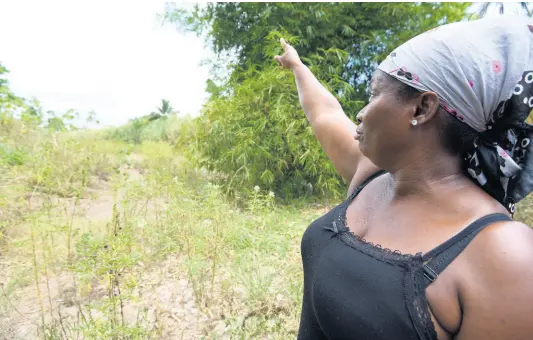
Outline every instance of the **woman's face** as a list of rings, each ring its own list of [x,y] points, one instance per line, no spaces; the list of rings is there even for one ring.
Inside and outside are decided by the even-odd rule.
[[[359,141],[359,146],[362,154],[371,160],[375,164],[387,169],[405,154],[413,144],[413,140],[410,132],[413,127],[410,122],[415,115],[417,106],[416,99],[409,99],[401,98],[399,92],[400,86],[380,70],[375,72],[370,85],[370,97],[368,105],[364,107],[357,116],[359,123],[357,130],[358,133],[355,138]]]

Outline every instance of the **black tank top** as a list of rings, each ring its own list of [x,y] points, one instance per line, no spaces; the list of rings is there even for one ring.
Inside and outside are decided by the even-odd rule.
[[[347,227],[345,218],[348,205],[370,181],[385,172],[381,170],[361,184],[348,199],[325,215],[312,223],[304,233],[301,246],[304,274],[304,290],[302,311],[298,339],[303,340],[328,339],[385,340],[438,340],[430,315],[425,290],[483,228],[494,222],[511,220],[507,215],[501,214],[488,215],[476,221],[449,240],[427,253],[412,255],[389,250],[365,241],[351,233]]]

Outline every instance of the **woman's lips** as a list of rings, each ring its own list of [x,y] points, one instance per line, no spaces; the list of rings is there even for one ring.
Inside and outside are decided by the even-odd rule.
[[[358,139],[362,138],[363,132],[361,130],[357,129],[356,130],[356,134],[354,135],[354,139],[356,140],[360,140]]]

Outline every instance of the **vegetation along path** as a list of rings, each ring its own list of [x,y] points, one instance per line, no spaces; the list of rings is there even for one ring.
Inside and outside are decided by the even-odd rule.
[[[147,142],[137,147],[103,139],[99,134],[76,134],[77,143],[69,143],[70,136],[47,147],[62,149],[45,151],[74,154],[95,166],[93,174],[87,174],[87,180],[71,180],[71,188],[57,187],[52,174],[27,192],[11,192],[15,200],[5,200],[2,213],[11,216],[12,222],[5,230],[0,257],[0,265],[3,273],[0,309],[0,338],[19,339],[124,338],[198,339],[202,336],[215,336],[219,338],[252,337],[284,338],[296,332],[301,291],[299,237],[308,222],[324,209],[314,205],[297,214],[295,210],[273,206],[273,194],[257,190],[246,202],[237,205],[226,200],[220,187],[211,183],[212,178],[204,171],[191,170],[187,161],[168,144]],[[92,153],[94,142],[106,153]],[[16,214],[16,209],[25,211],[23,217]],[[50,169],[63,169],[55,164]],[[51,162],[62,162],[57,157]]]

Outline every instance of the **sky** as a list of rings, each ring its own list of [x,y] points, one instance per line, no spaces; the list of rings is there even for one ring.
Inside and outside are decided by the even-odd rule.
[[[186,34],[169,25],[162,26],[156,15],[163,12],[164,3],[152,1],[33,1],[1,0],[0,5],[0,62],[9,69],[8,79],[12,90],[16,95],[28,98],[36,97],[45,109],[63,112],[70,108],[78,110],[82,115],[94,110],[102,126],[124,124],[131,118],[142,116],[155,110],[163,98],[168,99],[173,107],[182,114],[198,115],[206,96],[204,89],[209,70],[207,66],[201,67],[200,62],[213,56],[204,46],[204,42],[191,33]]]

